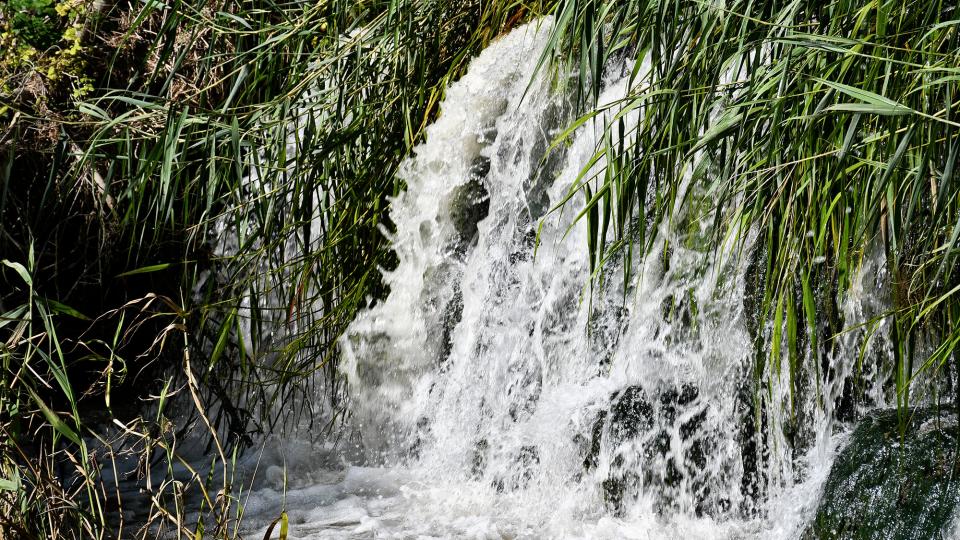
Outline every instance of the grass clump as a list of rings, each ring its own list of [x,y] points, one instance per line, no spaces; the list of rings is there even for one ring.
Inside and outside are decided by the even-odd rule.
[[[0,510],[4,529],[26,538],[106,538],[132,531],[149,537],[167,534],[235,537],[244,485],[233,477],[236,455],[257,436],[284,422],[333,421],[345,414],[336,376],[336,340],[359,307],[383,293],[376,268],[392,264],[382,231],[388,198],[402,189],[393,173],[437,112],[446,82],[462,73],[471,57],[501,32],[545,10],[539,3],[337,1],[309,2],[138,2],[70,3],[85,12],[38,19],[60,38],[43,50],[17,33],[19,56],[4,59],[2,106],[5,122],[0,151],[0,255],[9,262],[0,274],[3,403]],[[46,69],[76,44],[77,70],[57,70],[56,85]],[[201,469],[185,453],[198,432],[210,458]],[[74,72],[93,81],[87,92],[55,92]],[[327,396],[318,416],[311,408],[316,394]],[[129,495],[130,484],[143,488],[142,496]],[[174,463],[190,468],[190,475],[175,472]]]
[[[960,229],[960,191],[956,176],[958,137],[958,39],[955,6],[935,0],[909,3],[858,0],[731,2],[682,1],[662,3],[564,0],[558,3],[551,51],[579,72],[581,102],[589,118],[596,115],[597,84],[612,58],[633,58],[631,92],[611,108],[641,112],[631,143],[621,144],[624,112],[614,114],[596,156],[608,156],[604,170],[571,189],[586,193],[590,267],[638,243],[645,254],[652,248],[651,232],[665,222],[679,229],[691,220],[709,224],[714,249],[732,236],[745,245],[750,232],[758,234],[748,294],[756,349],[754,372],[756,411],[786,406],[788,423],[798,427],[804,400],[838,410],[870,405],[865,394],[825,395],[820,390],[831,378],[844,326],[839,310],[858,270],[876,253],[882,258],[882,282],[889,293],[888,307],[866,326],[889,325],[893,352],[884,386],[900,408],[909,404],[917,380],[927,376],[942,383],[923,389],[917,399],[936,399],[940,389],[956,388],[960,306],[957,240]],[[787,404],[773,403],[772,381],[786,379],[790,388]]]

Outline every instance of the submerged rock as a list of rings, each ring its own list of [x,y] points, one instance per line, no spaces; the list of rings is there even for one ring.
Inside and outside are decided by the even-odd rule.
[[[644,390],[639,386],[629,386],[618,395],[612,397],[613,404],[611,409],[610,430],[612,436],[617,443],[635,437],[651,429],[654,424],[654,410]]]
[[[463,261],[468,251],[474,247],[478,240],[478,224],[488,216],[490,203],[489,193],[483,182],[489,171],[490,165],[489,159],[482,158],[477,159],[471,168],[469,180],[465,183],[453,189],[450,195],[449,208],[449,215],[455,234],[447,241],[446,251],[459,261]]]
[[[509,474],[495,478],[492,484],[495,489],[499,492],[508,491],[512,491],[526,488],[534,475],[534,471],[540,463],[540,459],[539,452],[536,446],[528,445],[520,447],[518,451],[512,454],[512,465],[509,469]]]
[[[707,410],[696,385],[684,383],[676,386],[664,385],[652,396],[639,386],[629,386],[611,395],[607,410],[601,410],[593,421],[589,437],[581,435],[577,441],[583,454],[583,471],[590,472],[600,467],[602,453],[607,452],[609,462],[598,478],[600,492],[608,509],[616,515],[622,515],[630,504],[644,492],[651,497],[656,511],[664,514],[690,510],[699,515],[725,513],[730,507],[729,502],[714,492],[712,485],[716,479],[708,464],[709,456],[715,452],[715,434],[707,424]]]
[[[829,474],[815,517],[804,532],[802,540],[865,539],[924,539],[945,538],[960,495],[960,455],[957,450],[960,437],[956,414],[917,408],[906,413],[910,418],[905,434],[902,438],[897,410],[887,410],[871,414],[863,419],[852,435],[850,443],[838,456]]]

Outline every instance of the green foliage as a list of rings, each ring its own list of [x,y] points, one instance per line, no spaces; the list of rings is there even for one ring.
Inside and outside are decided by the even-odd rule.
[[[62,23],[59,19],[53,0],[9,0],[2,9],[4,18],[10,19],[9,32],[20,38],[29,46],[39,50],[46,50],[60,39],[62,32]]]
[[[32,385],[38,399],[19,386],[16,404],[0,421],[3,428],[29,423],[48,436],[44,453],[26,443],[22,426],[2,449],[4,489],[30,481],[50,488],[10,502],[0,514],[27,537],[110,537],[119,530],[220,537],[235,537],[241,490],[231,477],[233,457],[254,434],[310,415],[288,404],[308,406],[321,394],[341,416],[336,339],[368,299],[383,295],[378,268],[392,264],[383,228],[388,198],[402,189],[393,173],[435,115],[447,82],[461,74],[472,56],[503,31],[544,10],[537,2],[422,1],[216,2],[185,0],[169,3],[123,1],[104,4],[108,11],[60,14],[79,25],[48,52],[29,52],[3,62],[11,92],[0,142],[9,144],[0,161],[0,252],[12,261],[35,260],[31,279],[46,302],[59,339],[39,340],[18,335],[0,380]],[[114,450],[137,447],[141,473],[162,477],[149,491],[151,518],[129,524],[103,507],[121,486],[90,468],[110,462]],[[209,473],[176,478],[178,428],[208,430],[212,452]],[[72,80],[76,70],[46,72],[73,47],[93,87],[64,99],[45,97],[42,89]],[[74,460],[77,445],[98,439],[98,460],[85,461],[63,486],[51,472]],[[29,346],[64,363],[17,375]],[[0,304],[20,306],[26,293],[20,287],[0,289]],[[197,521],[188,524],[187,496],[202,500]],[[105,422],[123,426],[117,440],[105,440]],[[8,312],[12,327],[29,320],[28,313]],[[157,407],[154,417],[132,402],[138,397]],[[11,266],[0,277],[2,285],[11,285],[17,275]],[[56,497],[70,503],[45,511],[41,505]],[[71,384],[71,396],[55,391],[61,378]],[[30,137],[47,132],[47,148]],[[228,232],[237,240],[214,249]],[[37,80],[45,86],[33,94],[25,91]],[[85,489],[86,496],[50,490]],[[171,407],[190,413],[174,420]],[[164,455],[162,472],[151,459]]]
[[[82,43],[86,26],[90,21],[89,12],[90,0],[11,0],[0,8],[0,120],[24,114],[40,116],[48,115],[52,108],[63,107],[72,98],[81,98],[92,90],[92,78],[87,72],[87,51]]]
[[[11,327],[0,347],[0,360],[4,374],[0,381],[0,465],[0,512],[4,517],[0,522],[0,529],[28,538],[42,536],[44,530],[55,531],[61,527],[63,515],[52,501],[66,495],[66,487],[38,463],[24,466],[24,441],[33,439],[32,444],[43,447],[52,454],[68,452],[79,474],[85,473],[89,457],[87,443],[81,439],[76,392],[67,374],[68,369],[56,331],[57,307],[37,294],[34,281],[35,262],[32,249],[26,265],[8,260],[0,260],[0,267],[16,276],[11,282],[22,291],[25,302],[0,315],[0,327]],[[68,411],[57,411],[38,393],[43,385],[52,389],[57,399],[68,404]],[[11,518],[21,513],[38,515],[47,513],[45,522],[19,521]],[[80,529],[92,533],[96,517],[89,513],[84,519],[75,524]],[[95,502],[92,492],[80,490],[71,495],[78,503]],[[87,507],[92,512],[98,511],[95,507]]]
[[[589,202],[579,218],[588,220],[590,260],[600,260],[639,241],[649,252],[651,231],[660,224],[707,220],[713,225],[713,247],[730,235],[744,242],[749,231],[757,231],[764,262],[757,310],[762,326],[757,349],[773,351],[758,373],[780,374],[780,349],[790,357],[789,377],[818,369],[836,344],[838,308],[856,270],[877,245],[884,254],[891,309],[881,316],[892,324],[896,347],[894,391],[901,406],[908,404],[911,384],[920,374],[946,371],[960,341],[957,248],[960,226],[960,187],[955,174],[958,147],[958,27],[943,2],[839,1],[621,2],[602,0],[562,0],[556,8],[557,23],[545,61],[555,54],[579,71],[581,101],[590,118],[596,115],[597,82],[611,58],[635,58],[631,93],[618,106],[641,113],[632,144],[610,144],[623,138],[622,112],[607,124],[608,133],[596,156],[608,155],[604,172],[571,188],[571,195],[582,191]],[[596,221],[614,223],[612,242],[597,233]],[[699,210],[702,193],[714,202],[708,210]],[[808,355],[800,346],[804,336],[813,346]]]

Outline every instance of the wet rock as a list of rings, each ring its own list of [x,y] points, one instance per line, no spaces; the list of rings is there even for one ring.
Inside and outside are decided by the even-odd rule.
[[[483,182],[490,169],[489,159],[479,156],[471,167],[467,181],[453,188],[446,201],[452,231],[439,227],[436,222],[426,221],[420,224],[420,232],[425,240],[437,234],[444,234],[444,250],[449,256],[443,263],[429,266],[424,270],[424,280],[429,286],[424,287],[420,300],[425,312],[432,314],[435,319],[431,322],[439,331],[429,333],[424,345],[428,356],[437,359],[439,368],[445,371],[452,346],[453,333],[463,314],[463,293],[460,287],[463,261],[479,240],[479,223],[488,216],[490,199]]]
[[[510,368],[511,374],[520,374],[519,379],[511,383],[507,393],[511,402],[508,412],[511,419],[516,422],[526,421],[535,411],[542,391],[542,375],[539,367],[524,371],[519,366]]]
[[[442,329],[439,346],[439,355],[440,365],[441,369],[445,369],[453,346],[453,331],[462,318],[463,309],[464,305],[463,300],[463,295],[458,282],[453,285],[453,296],[446,305],[441,319]]]
[[[672,344],[684,343],[688,346],[696,346],[699,340],[695,339],[699,331],[698,323],[699,308],[693,288],[690,288],[678,296],[672,294],[665,297],[661,305],[661,315],[664,321],[669,321],[671,325],[670,333],[667,337],[667,343]]]
[[[591,432],[591,436],[589,444],[583,464],[584,469],[589,471],[597,466],[600,451],[604,425],[607,415],[607,411],[601,411],[598,415],[593,424]]]
[[[629,318],[629,310],[622,305],[615,303],[609,303],[597,301],[592,307],[591,316],[588,321],[588,336],[591,346],[591,350],[599,352],[597,365],[599,373],[603,374],[608,372],[612,361],[612,357],[618,346],[620,339],[623,335]]]
[[[522,446],[518,456],[518,463],[523,468],[529,469],[531,467],[539,464],[540,461],[538,449],[534,446]]]
[[[767,491],[767,478],[764,472],[768,464],[770,456],[767,434],[766,415],[758,413],[755,403],[756,391],[751,384],[745,383],[738,389],[735,414],[739,420],[739,424],[736,438],[740,451],[741,471],[741,492],[745,495],[740,512],[747,516],[756,515],[759,511],[759,503],[765,498]]]
[[[518,228],[517,232],[514,239],[514,249],[509,256],[509,260],[512,265],[531,260],[536,247],[536,228],[533,223],[528,223],[526,228]]]
[[[610,414],[610,433],[614,440],[618,442],[636,437],[640,433],[650,430],[654,425],[653,408],[641,386],[629,386],[613,398],[614,402]]]
[[[832,467],[814,518],[803,533],[803,540],[866,539],[925,539],[944,538],[960,497],[960,431],[955,414],[925,409],[906,411],[909,422],[902,438],[897,410],[887,410],[871,414],[862,420],[852,435],[849,444],[838,456]]]
[[[553,184],[556,175],[563,165],[566,157],[566,145],[561,145],[550,148],[552,138],[546,135],[550,129],[557,128],[564,126],[570,111],[569,103],[551,102],[542,112],[540,121],[543,131],[535,140],[531,150],[529,159],[540,162],[539,166],[530,168],[530,176],[524,181],[524,189],[531,221],[536,221],[547,213],[550,207],[549,187]]]
[[[600,411],[592,425],[590,441],[583,464],[584,469],[589,471],[597,467],[604,439],[612,447],[617,447],[650,431],[654,425],[654,408],[645,391],[639,386],[630,386],[611,395],[609,411]],[[628,465],[623,452],[617,452],[612,460],[608,475],[599,485],[605,503],[609,510],[616,515],[622,515],[628,500],[636,497],[641,485],[641,478],[634,471],[634,467]]]
[[[595,470],[599,464],[601,451],[610,451],[610,465],[599,487],[608,509],[615,514],[622,514],[630,502],[643,492],[653,497],[654,507],[661,512],[677,510],[682,489],[691,493],[695,506],[694,511],[701,515],[729,508],[729,501],[724,504],[713,495],[710,488],[713,477],[707,466],[711,455],[715,452],[715,434],[708,429],[706,406],[700,400],[700,390],[694,385],[685,383],[678,386],[665,386],[652,398],[639,386],[631,386],[611,395],[609,410],[599,412],[593,421],[589,439],[582,437],[583,471]]]
[[[415,431],[415,439],[408,449],[407,454],[411,459],[419,459],[421,455],[421,451],[425,443],[431,436],[431,428],[429,419],[425,417],[420,417],[417,421]]]
[[[659,399],[661,407],[661,411],[666,417],[667,423],[673,423],[677,416],[678,409],[689,405],[695,401],[699,396],[699,391],[694,385],[687,383],[683,383],[679,389],[672,387],[665,390],[661,393]]]
[[[632,471],[628,470],[624,470],[619,474],[610,477],[604,480],[601,484],[601,489],[606,506],[617,516],[623,516],[628,498],[633,498],[640,484],[640,477]]]
[[[540,462],[539,452],[536,446],[528,445],[520,447],[513,457],[508,476],[495,479],[492,484],[498,492],[509,491],[526,488],[533,476],[534,471]]]
[[[481,478],[486,469],[489,450],[489,442],[485,439],[480,439],[475,445],[472,459],[471,470],[471,476],[475,479]]]
[[[488,216],[490,202],[488,192],[482,181],[488,174],[490,167],[489,159],[481,157],[476,160],[471,168],[469,181],[455,188],[451,195],[450,204],[450,219],[457,234],[447,248],[457,260],[462,260],[471,247],[476,246],[478,231],[478,224]]]

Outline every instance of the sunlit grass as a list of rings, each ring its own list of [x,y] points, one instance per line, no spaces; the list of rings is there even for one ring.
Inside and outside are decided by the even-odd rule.
[[[613,253],[638,244],[650,251],[650,232],[660,224],[709,219],[716,248],[730,233],[744,240],[750,230],[759,232],[760,277],[748,286],[758,298],[756,317],[765,323],[756,334],[758,400],[764,373],[789,372],[792,406],[800,372],[818,370],[844,330],[836,314],[856,272],[875,245],[883,251],[890,310],[880,316],[891,323],[894,349],[892,388],[901,407],[910,402],[911,383],[922,373],[949,375],[957,350],[960,308],[957,242],[960,231],[960,188],[955,176],[958,145],[958,42],[955,5],[941,2],[890,2],[857,0],[770,2],[629,2],[563,0],[557,7],[557,23],[543,66],[556,53],[579,72],[581,102],[587,117],[595,116],[596,84],[612,58],[634,58],[632,91],[618,106],[641,111],[634,143],[623,146],[623,122],[616,116],[607,123],[608,136],[596,153],[608,156],[606,170],[571,189],[584,194],[588,205],[581,215],[591,233],[586,249],[593,269]],[[705,210],[695,210],[704,195],[715,203]]]

